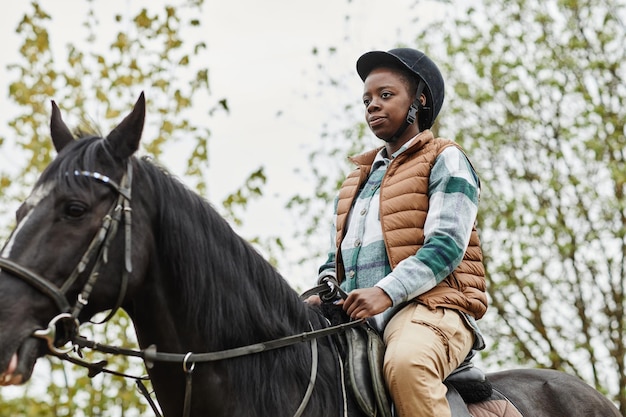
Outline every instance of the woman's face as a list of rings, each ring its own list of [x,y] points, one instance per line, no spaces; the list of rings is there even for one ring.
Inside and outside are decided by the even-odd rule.
[[[373,133],[379,138],[388,142],[400,139],[403,143],[418,133],[418,129],[416,124],[409,126],[400,138],[394,138],[395,134],[405,121],[408,110],[414,99],[409,93],[406,78],[397,70],[381,67],[371,71],[365,80],[364,85],[363,102],[365,106],[365,119]]]

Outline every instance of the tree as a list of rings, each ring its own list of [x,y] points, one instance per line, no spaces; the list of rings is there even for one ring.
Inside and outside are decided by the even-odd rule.
[[[623,44],[626,34],[619,2],[607,2],[602,8],[589,1],[549,2],[519,1],[515,2],[485,1],[483,7],[470,9],[453,22],[461,36],[449,32],[439,39],[447,48],[446,71],[452,84],[446,130],[472,153],[483,177],[484,189],[480,218],[490,280],[491,307],[496,316],[488,330],[494,335],[492,351],[500,363],[515,361],[536,366],[560,369],[580,376],[618,401],[622,413],[626,413],[626,354],[624,273],[625,261],[624,187],[626,176],[624,165],[626,87]],[[437,42],[433,33],[425,33],[421,41]],[[479,17],[490,24],[477,24]]]
[[[86,44],[70,43],[62,59],[52,50],[50,39],[55,33],[47,27],[53,19],[36,0],[32,5],[32,10],[24,15],[16,30],[23,40],[20,50],[20,61],[9,66],[14,78],[9,87],[9,98],[22,110],[9,124],[17,140],[0,140],[2,152],[16,152],[24,156],[25,164],[0,168],[0,202],[6,208],[23,199],[38,175],[54,156],[49,136],[50,98],[56,98],[70,127],[82,123],[81,130],[100,130],[86,121],[95,115],[109,126],[99,127],[107,133],[132,106],[142,88],[149,90],[148,99],[152,111],[163,117],[148,118],[146,138],[154,138],[144,141],[144,151],[157,158],[170,147],[184,143],[188,150],[186,177],[200,193],[206,192],[206,178],[210,131],[207,121],[216,110],[228,111],[227,100],[211,98],[207,69],[203,64],[204,42],[182,42],[185,35],[194,40],[193,31],[198,31],[203,0],[187,0],[175,5],[165,4],[161,10],[141,9],[134,15],[117,15],[113,17],[118,30],[111,39],[100,39],[100,23],[94,10],[94,2],[86,1],[88,12],[85,22]],[[143,415],[149,408],[135,390],[134,381],[102,374],[89,381],[86,371],[51,358],[48,369],[41,367],[37,370],[39,377],[50,374],[47,391],[43,393],[33,384],[17,389],[17,393],[3,399],[3,415],[52,416],[110,415],[116,410],[125,415]],[[81,332],[107,341],[132,345],[136,343],[128,317],[120,313],[102,329],[81,328]],[[227,212],[234,214],[236,209],[261,192],[260,188],[264,182],[263,170],[259,169],[241,189],[234,192],[241,197],[229,204]],[[111,369],[140,375],[146,372],[141,364],[131,364],[116,358],[107,358]],[[206,110],[208,118],[191,120],[189,113],[192,103]],[[85,351],[87,361],[97,361],[103,359]]]
[[[454,139],[466,149],[482,179],[479,227],[486,259],[491,307],[481,326],[491,342],[482,357],[489,367],[533,366],[558,369],[580,376],[615,401],[626,416],[626,297],[625,290],[626,246],[625,238],[626,132],[626,50],[625,7],[622,1],[587,1],[484,0],[463,6],[462,2],[443,2],[445,19],[418,22],[423,29],[409,45],[426,51],[440,66],[446,80],[446,101],[436,129],[441,136]],[[344,121],[344,127],[329,131],[319,153],[311,154],[316,166],[322,166],[328,155],[352,153],[365,147],[364,124]],[[328,198],[348,167],[343,164],[339,170],[316,172],[321,190],[316,194]],[[357,98],[343,107],[350,111],[359,107]],[[327,84],[342,89],[342,81],[330,78]],[[347,149],[342,137],[349,133],[352,149]],[[304,200],[295,198],[294,203],[310,204]],[[322,53],[331,56],[334,50]]]

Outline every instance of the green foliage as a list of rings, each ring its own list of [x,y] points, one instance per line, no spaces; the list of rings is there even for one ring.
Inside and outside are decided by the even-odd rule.
[[[235,225],[241,225],[243,221],[238,211],[240,209],[245,208],[250,201],[263,195],[262,186],[265,185],[267,179],[263,168],[259,168],[259,169],[251,173],[241,187],[228,195],[222,203],[226,211],[226,215]]]
[[[83,121],[81,129],[92,130],[98,128],[87,121],[91,115],[99,115],[99,122],[108,124],[99,127],[105,134],[127,113],[143,88],[147,91],[148,112],[144,150],[158,159],[168,148],[183,142],[190,148],[187,165],[186,175],[200,193],[205,193],[210,129],[189,116],[194,103],[194,109],[205,108],[208,117],[218,110],[229,110],[226,98],[211,104],[207,67],[203,65],[206,46],[202,41],[184,43],[182,38],[201,25],[197,15],[203,2],[187,3],[177,6],[166,6],[161,12],[143,9],[134,17],[118,15],[114,17],[119,30],[109,41],[100,38],[100,23],[95,15],[93,2],[89,1],[89,12],[84,21],[86,44],[71,43],[67,45],[67,59],[58,59],[51,50],[49,38],[55,34],[47,29],[53,19],[38,2],[32,2],[32,12],[25,15],[16,30],[23,40],[20,62],[8,66],[14,79],[9,88],[10,99],[24,110],[10,122],[18,145],[28,159],[16,175],[2,175],[2,183],[13,183],[15,192],[0,195],[1,199],[12,200],[21,198],[39,172],[49,163],[53,155],[49,139],[48,124],[51,98],[55,99],[64,112],[66,118],[76,117]]]
[[[452,15],[454,31],[423,32],[416,43],[432,46],[429,51],[442,65],[448,81],[446,110],[441,121],[441,134],[450,136],[467,149],[484,182],[479,223],[490,281],[491,319],[482,321],[482,326],[493,339],[489,354],[499,364],[521,363],[564,370],[579,375],[620,403],[622,412],[626,412],[626,388],[624,355],[626,351],[624,273],[626,258],[624,211],[624,172],[626,73],[624,44],[626,37],[623,5],[610,1],[601,6],[591,1],[512,1],[486,0],[470,9]]]
[[[34,2],[32,15],[25,16],[18,26],[16,31],[25,39],[20,49],[24,62],[20,65],[8,66],[11,70],[19,72],[17,78],[9,87],[9,94],[18,105],[28,107],[32,110],[15,118],[10,123],[18,138],[19,145],[30,157],[26,168],[22,171],[21,176],[29,177],[41,171],[50,161],[52,157],[46,134],[42,132],[47,124],[45,107],[49,98],[54,96],[55,91],[53,85],[57,78],[49,42],[48,33],[43,26],[51,18]]]

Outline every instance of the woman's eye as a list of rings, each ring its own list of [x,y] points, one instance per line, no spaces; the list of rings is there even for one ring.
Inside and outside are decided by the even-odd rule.
[[[65,214],[67,217],[76,219],[81,217],[86,213],[87,209],[85,205],[81,203],[73,202],[69,202],[65,207]]]
[[[381,95],[382,98],[389,98],[391,95],[391,93],[387,92],[383,92]]]
[[[364,105],[367,106],[369,105],[371,101],[368,99],[364,99],[363,102]]]

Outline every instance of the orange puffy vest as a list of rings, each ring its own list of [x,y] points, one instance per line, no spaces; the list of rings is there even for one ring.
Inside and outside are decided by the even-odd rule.
[[[448,146],[459,146],[453,141],[434,137],[431,131],[425,130],[419,134],[412,145],[391,162],[382,181],[380,189],[380,219],[387,253],[392,270],[402,260],[415,254],[424,243],[424,226],[429,207],[428,192],[429,176],[436,157]],[[417,297],[417,301],[431,308],[444,307],[464,311],[479,320],[485,313],[488,305],[486,294],[485,270],[478,232],[473,227],[468,247],[461,263],[453,272],[435,287]],[[380,149],[376,149],[357,156],[351,159],[358,167],[348,175],[339,192],[337,211],[337,234],[336,247],[340,249],[343,238],[349,212],[361,186],[368,176],[375,157]],[[341,282],[345,277],[340,250],[338,250],[336,260],[337,279]]]

